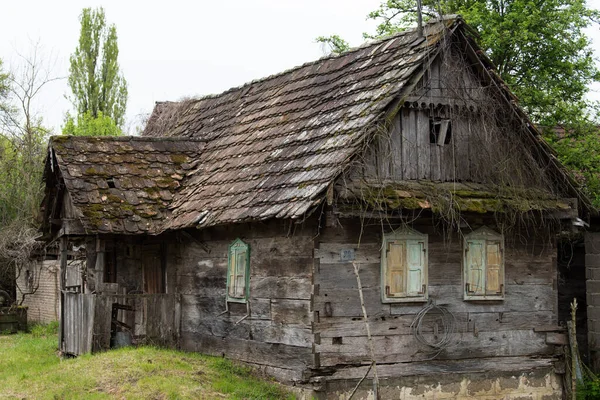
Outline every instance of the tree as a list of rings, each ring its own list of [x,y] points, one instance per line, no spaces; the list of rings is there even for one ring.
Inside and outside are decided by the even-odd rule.
[[[121,135],[121,129],[116,124],[113,119],[99,112],[97,117],[94,118],[89,111],[81,115],[79,115],[76,120],[71,116],[69,115],[63,128],[63,134],[77,136],[117,136]]]
[[[37,235],[36,223],[43,192],[42,176],[46,151],[45,142],[50,131],[43,126],[43,121],[36,114],[34,105],[40,93],[50,82],[60,79],[53,77],[45,59],[41,55],[39,43],[35,43],[30,54],[25,56],[20,55],[20,65],[9,73],[0,69],[0,183],[0,259],[0,280],[8,275],[13,283],[27,269],[35,268],[32,262],[32,253],[42,246],[35,239]],[[35,292],[35,287],[30,287],[25,293]]]
[[[547,126],[576,126],[589,120],[590,110],[584,99],[592,82],[600,80],[600,74],[595,64],[589,38],[585,34],[584,29],[591,25],[600,15],[596,10],[588,9],[584,0],[423,0],[423,11],[426,18],[446,14],[459,14],[480,33],[479,43],[496,66],[499,74],[517,96],[523,106],[535,122]],[[406,29],[416,21],[416,0],[389,0],[380,4],[380,8],[368,14],[368,18],[379,22],[374,34],[364,34],[365,38],[381,38]],[[340,39],[334,36],[317,39],[336,49]]]
[[[70,59],[70,74],[68,80],[72,93],[71,99],[79,117],[88,113],[93,118],[97,118],[101,115],[112,118],[115,124],[119,128],[123,125],[127,99],[127,83],[120,71],[118,60],[117,32],[115,25],[107,25],[103,8],[96,9],[84,8],[80,18],[81,28],[78,46]]]

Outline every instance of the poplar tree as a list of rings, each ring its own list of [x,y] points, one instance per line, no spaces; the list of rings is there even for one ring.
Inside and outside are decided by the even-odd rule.
[[[72,92],[71,100],[79,117],[84,116],[95,118],[110,117],[117,127],[121,128],[124,121],[127,99],[127,83],[120,70],[118,62],[118,55],[117,32],[114,24],[107,25],[103,8],[94,9],[84,8],[80,17],[81,28],[78,46],[70,58],[70,71],[68,82]]]

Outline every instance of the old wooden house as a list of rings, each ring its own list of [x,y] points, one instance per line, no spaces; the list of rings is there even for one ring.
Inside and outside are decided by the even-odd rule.
[[[241,360],[284,382],[312,389],[317,396],[339,398],[364,378],[358,392],[364,399],[375,386],[383,398],[561,398],[562,384],[558,331],[557,235],[572,230],[571,220],[586,213],[587,203],[476,44],[470,29],[459,17],[448,17],[425,25],[424,35],[409,31],[211,96],[179,102],[158,103],[141,137],[54,137],[50,142],[45,174],[44,237],[61,243],[61,351],[78,354],[130,343],[156,343]]]

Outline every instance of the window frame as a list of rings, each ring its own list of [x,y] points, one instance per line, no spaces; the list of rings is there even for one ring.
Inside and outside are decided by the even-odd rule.
[[[228,249],[227,275],[226,284],[226,298],[228,302],[247,303],[249,297],[250,281],[250,245],[238,238],[229,244]],[[244,290],[244,294],[242,297],[230,296],[230,289],[232,272],[232,268],[236,268],[233,264],[234,259],[233,254],[238,249],[244,249],[245,253]]]
[[[484,226],[464,236],[463,243],[462,271],[463,281],[463,297],[465,301],[473,300],[478,301],[497,301],[505,299],[506,280],[505,265],[505,248],[503,235],[485,226]],[[467,289],[469,268],[468,267],[468,254],[469,242],[474,242],[479,241],[486,243],[483,247],[486,251],[482,258],[485,262],[485,267],[483,273],[484,278],[483,289],[483,294],[471,294]],[[499,245],[500,258],[499,269],[499,284],[502,292],[495,294],[487,294],[485,289],[488,274],[487,255],[487,250],[489,243],[497,242]]]
[[[424,302],[428,301],[428,293],[429,289],[428,280],[428,235],[419,232],[407,227],[383,235],[381,251],[381,266],[380,270],[381,278],[381,284],[380,286],[382,303],[407,303]],[[387,293],[386,287],[388,286],[386,281],[388,268],[387,256],[388,246],[388,242],[403,241],[406,250],[407,243],[412,241],[423,242],[423,248],[422,277],[421,283],[424,287],[424,292],[417,295],[410,295],[406,292],[402,295],[390,297]],[[404,285],[406,288],[409,284],[408,279],[409,270],[408,265],[404,272]]]

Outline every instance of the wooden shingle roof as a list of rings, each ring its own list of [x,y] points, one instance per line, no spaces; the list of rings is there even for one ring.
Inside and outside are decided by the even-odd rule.
[[[407,31],[387,39],[371,43],[337,56],[327,57],[220,94],[182,102],[157,104],[143,135],[147,137],[178,137],[199,138],[206,141],[198,165],[175,196],[169,207],[171,213],[163,229],[176,229],[194,226],[203,227],[227,223],[274,218],[300,219],[312,210],[323,198],[328,188],[384,117],[390,106],[408,89],[416,74],[424,70],[434,56],[447,32],[462,22],[458,19],[453,18],[426,25],[424,39],[418,37],[416,31]]]
[[[72,204],[73,210],[86,232],[133,234],[140,233],[160,233],[164,224],[168,206],[179,189],[186,175],[196,164],[204,145],[202,141],[192,139],[121,137],[81,137],[60,136],[51,138],[50,145],[52,165],[47,164],[47,168],[59,169]]]

